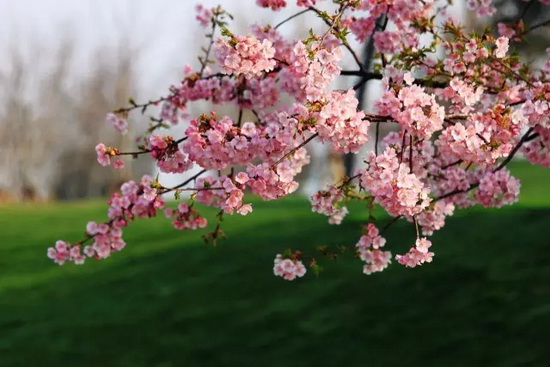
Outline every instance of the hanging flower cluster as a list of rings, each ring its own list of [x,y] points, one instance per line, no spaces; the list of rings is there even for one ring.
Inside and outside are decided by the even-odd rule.
[[[278,24],[254,24],[243,35],[230,31],[230,15],[220,7],[197,6],[196,18],[200,25],[211,28],[206,36],[208,43],[196,66],[186,65],[183,78],[162,97],[140,105],[130,99],[130,105],[107,115],[107,122],[123,135],[129,132],[128,116],[135,111],[147,113],[149,107],[159,106],[160,114],[151,117],[151,125],[137,140],[137,149],[128,152],[100,143],[95,147],[98,163],[123,169],[125,160],[149,155],[161,172],[184,174],[189,178],[171,188],[148,176],[124,183],[109,201],[106,222],[89,222],[84,240],[73,243],[58,241],[46,252],[54,262],[83,264],[88,258],[103,259],[124,248],[123,231],[134,219],[154,217],[161,210],[176,229],[189,230],[206,227],[208,223],[195,204],[199,203],[219,209],[215,230],[203,237],[210,242],[222,237],[221,217],[233,214],[246,215],[254,211],[245,194],[249,192],[267,200],[279,199],[299,189],[298,176],[309,162],[307,144],[316,139],[338,153],[357,153],[364,164],[350,177],[346,177],[311,196],[312,211],[328,216],[330,224],[340,224],[348,212],[346,202],[359,199],[370,212],[380,206],[392,217],[383,229],[371,214],[361,236],[351,251],[363,262],[363,273],[370,274],[385,270],[392,261],[410,268],[431,262],[434,256],[429,236],[441,229],[457,209],[479,204],[485,207],[499,207],[517,202],[521,183],[504,167],[519,152],[534,164],[550,167],[550,57],[538,69],[513,52],[531,31],[549,25],[550,21],[528,26],[521,22],[499,23],[495,29],[469,33],[449,15],[446,2],[402,0],[335,0],[331,2],[296,0],[302,11]],[[339,256],[345,252],[321,246],[318,253],[304,254],[300,251],[283,251],[275,257],[273,273],[289,281],[304,276],[308,267],[318,270],[318,258]],[[416,234],[408,251],[395,256],[385,248],[400,244],[386,244],[383,232],[399,219],[409,222]],[[286,37],[278,30],[287,22],[309,15],[319,17],[327,27],[298,40]],[[355,93],[371,80],[381,80],[382,94],[370,110],[363,110]],[[480,17],[492,15],[496,10],[492,0],[469,0],[466,7]],[[364,48],[368,44],[375,49],[370,69],[359,60],[359,52],[351,47],[352,38]],[[249,0],[266,11],[276,11],[289,5],[285,0]],[[207,100],[212,108],[197,116],[189,116],[189,105]],[[355,78],[355,87],[345,90],[336,89],[333,82],[339,78]],[[218,112],[221,105],[234,107],[235,114],[223,115]],[[347,71],[342,68],[343,59],[355,60],[356,65]],[[379,125],[388,124],[393,132],[381,137]],[[164,202],[167,194],[179,201],[174,205]],[[172,127],[175,137],[162,129]],[[364,154],[368,142],[373,149]]]

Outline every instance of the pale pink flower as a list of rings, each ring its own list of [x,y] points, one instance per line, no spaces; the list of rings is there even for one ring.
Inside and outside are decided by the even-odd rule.
[[[500,58],[506,57],[505,56],[508,51],[509,45],[509,40],[507,37],[503,36],[501,37],[500,37],[496,40],[496,44],[495,57]]]

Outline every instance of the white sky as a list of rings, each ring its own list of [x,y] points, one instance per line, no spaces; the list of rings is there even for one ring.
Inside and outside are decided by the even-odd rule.
[[[200,1],[190,0],[0,0],[0,69],[6,64],[9,48],[15,43],[24,51],[39,44],[46,54],[54,51],[64,37],[73,37],[78,43],[78,54],[83,57],[84,66],[90,52],[99,45],[115,46],[122,35],[131,35],[130,44],[140,50],[138,69],[141,75],[142,87],[154,91],[153,95],[160,93],[171,83],[176,82],[182,68],[187,63],[195,63],[200,45],[204,44],[203,31],[195,20],[194,5]],[[264,22],[275,22],[285,17],[284,13],[278,12],[273,19],[273,12],[255,7],[255,0],[202,0],[202,4],[209,6],[220,4],[240,20],[239,25],[243,25],[242,19],[246,19],[245,23]],[[286,14],[296,9],[287,9]],[[291,30],[294,25],[290,25],[286,28]]]

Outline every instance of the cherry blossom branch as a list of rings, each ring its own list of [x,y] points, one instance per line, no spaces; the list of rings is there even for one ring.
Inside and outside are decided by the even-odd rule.
[[[158,193],[161,194],[161,195],[178,189],[186,185],[190,182],[195,180],[207,171],[208,170],[204,169],[199,172],[191,177],[180,184],[171,188],[166,188]]]
[[[274,25],[274,29],[277,29],[282,26],[282,25],[295,18],[312,10],[313,9],[308,8],[306,9],[301,11],[297,13],[296,13],[282,21],[275,26]]]
[[[342,70],[339,75],[346,76],[360,76],[364,78],[358,83],[359,85],[369,80],[375,79],[380,80],[383,78],[383,74],[377,73],[369,72],[361,70]],[[431,80],[421,79],[415,79],[413,83],[419,85],[432,88],[446,88],[449,84],[445,82],[440,82]]]
[[[461,159],[458,160],[448,164],[441,167],[442,170],[443,168],[443,170],[460,164],[464,161]]]
[[[550,19],[548,19],[546,20],[541,22],[537,24],[522,32],[517,34],[516,37],[522,37],[534,30],[540,28],[540,27],[544,27],[550,25]]]
[[[144,149],[139,151],[131,152],[119,152],[119,151],[115,149],[114,152],[114,156],[120,156],[129,155],[134,157],[132,158],[137,158],[137,156],[143,154],[149,153],[152,151],[149,149]],[[173,142],[176,146],[177,145],[186,140],[187,140],[188,137],[184,137],[182,138],[177,140]]]
[[[376,122],[375,131],[375,143],[374,145],[375,155],[378,155],[378,150],[380,130],[380,122],[378,121]]]
[[[320,135],[316,133],[307,138],[304,142],[303,142],[297,146],[287,153],[277,161],[273,164],[272,164],[270,168],[272,169],[274,168],[280,163],[288,157],[293,154],[298,150],[300,149],[317,137]]]
[[[140,104],[136,103],[133,99],[130,99],[129,102],[131,105],[130,107],[122,108],[116,109],[118,110],[113,111],[113,113],[118,114],[127,114],[132,111],[136,109],[140,109],[141,107],[141,112],[142,114],[146,112],[147,108],[148,108],[153,105],[157,105],[161,102],[168,100],[168,98],[166,97],[161,97],[161,98],[154,100],[149,100],[148,102]]]
[[[217,23],[216,19],[218,15],[216,14],[211,21],[212,25],[211,29],[211,33],[206,37],[210,38],[209,44],[207,49],[205,52],[205,56],[203,60],[200,56],[199,61],[201,64],[201,68],[199,72],[200,77],[202,77],[205,69],[208,63],[210,54],[214,43],[214,36],[217,24]]]
[[[320,16],[323,21],[330,27],[326,34],[323,36],[323,40],[329,32],[333,29],[339,33],[340,31],[339,27],[336,26],[336,19],[332,23],[327,20],[325,14],[316,8],[311,5],[308,9],[313,11]],[[341,39],[344,46],[347,49],[354,59],[359,68],[363,71],[363,65],[356,53],[349,44],[346,39]],[[337,20],[343,15],[343,13],[348,6],[346,3],[339,12]]]
[[[199,191],[218,190],[226,190],[222,187],[204,187],[200,188],[179,188],[176,190],[181,191]]]
[[[404,217],[401,215],[395,217],[389,222],[380,230],[380,234],[381,234],[385,233],[388,229],[400,219]]]
[[[409,164],[410,172],[412,175],[413,171],[413,146],[414,138],[413,134],[410,134],[409,145]]]
[[[529,2],[524,6],[522,11],[518,18],[518,21],[523,19],[526,15],[531,6],[534,4],[535,0],[529,0]]]
[[[511,160],[524,143],[528,142],[534,139],[540,135],[537,133],[530,135],[533,131],[535,129],[531,127],[528,130],[512,150],[508,156],[501,163],[494,171],[495,172],[501,169],[507,165]]]
[[[510,162],[521,147],[525,143],[534,139],[539,135],[538,133],[532,134],[533,128],[530,128],[523,136],[515,146],[505,160],[498,166],[492,172],[497,172],[506,166]],[[465,190],[454,190],[435,198],[432,202],[436,202],[443,199],[462,193],[466,193],[478,187],[480,183],[476,181],[476,183],[471,184],[469,188]]]

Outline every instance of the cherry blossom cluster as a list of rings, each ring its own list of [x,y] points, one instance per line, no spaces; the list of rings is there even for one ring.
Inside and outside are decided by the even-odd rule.
[[[424,88],[414,85],[403,87],[396,96],[391,90],[383,94],[383,98],[378,101],[377,107],[380,114],[385,116],[390,115],[408,132],[423,139],[431,137],[434,133],[442,128],[445,115],[444,107],[440,106],[435,99],[434,95],[426,93]]]
[[[435,253],[428,251],[432,244],[428,239],[424,238],[418,238],[415,243],[415,246],[410,248],[410,249],[406,254],[402,255],[396,255],[396,260],[401,264],[408,267],[412,268],[423,264],[427,262],[431,262]]]
[[[436,142],[440,150],[444,151],[447,155],[470,162],[481,164],[492,164],[499,158],[506,156],[510,153],[514,146],[521,131],[522,124],[524,126],[525,119],[520,113],[514,114],[510,114],[510,110],[504,106],[499,104],[484,113],[472,113],[464,124],[455,124],[448,127],[444,130]]]
[[[273,269],[274,275],[279,276],[286,280],[292,281],[298,277],[303,277],[306,273],[307,270],[303,263],[299,260],[287,258],[285,259],[282,255],[278,254],[274,261],[274,267]]]
[[[180,230],[187,229],[193,229],[202,228],[206,227],[207,223],[207,219],[199,214],[192,206],[185,202],[181,202],[178,206],[176,210],[167,207],[164,211],[166,217],[172,219],[172,223],[175,228]]]
[[[285,0],[256,0],[257,4],[262,7],[267,8],[272,8],[270,9],[276,11],[282,8],[286,7],[287,4]],[[316,0],[297,0],[296,3],[298,6],[302,6],[305,7],[314,5],[316,2]]]
[[[122,250],[126,244],[122,237],[122,229],[127,226],[129,222],[137,218],[148,218],[156,216],[157,211],[163,208],[165,204],[162,198],[152,186],[153,180],[145,174],[139,184],[133,181],[125,182],[121,187],[120,192],[114,193],[109,201],[108,216],[110,220],[104,223],[89,222],[86,227],[87,240],[93,241],[91,245],[83,246],[82,242],[72,245],[59,240],[54,247],[48,249],[48,256],[61,265],[66,261],[72,261],[78,264],[83,264],[86,257],[92,257],[96,259],[103,259],[109,257],[111,253]]]
[[[327,93],[325,88],[340,74],[341,68],[339,63],[343,57],[343,50],[338,45],[338,40],[333,38],[327,38],[326,43],[313,42],[308,44],[298,41],[293,48],[288,61],[288,66],[281,71],[281,89],[286,92],[294,96],[298,101],[302,102],[306,100],[312,101],[316,101],[324,97]]]
[[[388,266],[391,261],[391,252],[380,250],[385,245],[386,241],[380,234],[378,228],[373,223],[369,223],[366,228],[365,234],[361,236],[356,246],[360,259],[366,263],[363,268],[363,272],[368,275],[377,272],[381,272]]]
[[[484,173],[479,182],[479,187],[476,193],[476,200],[485,207],[499,207],[511,204],[517,201],[519,197],[520,183],[518,179],[511,176],[508,170],[504,169],[496,172],[490,172]]]
[[[261,41],[251,35],[246,36],[231,36],[229,42],[222,38],[216,40],[216,55],[222,67],[222,71],[227,74],[242,75],[249,78],[261,75],[264,72],[273,70],[277,62],[273,58],[275,54],[275,50],[269,40],[265,39]]]
[[[71,261],[78,265],[84,264],[86,256],[82,254],[81,246],[79,245],[72,246],[68,243],[64,241],[57,240],[54,247],[48,248],[47,255],[52,260],[57,264],[62,265],[67,261]]]
[[[354,90],[349,90],[345,93],[333,92],[328,96],[325,104],[321,107],[316,124],[316,129],[322,140],[331,142],[331,148],[335,151],[343,153],[357,152],[368,141],[368,129],[371,123],[364,118],[365,115],[363,111],[357,111],[358,102],[354,94]]]
[[[526,159],[535,164],[538,164],[546,167],[550,167],[550,128],[544,128],[540,126],[535,126],[534,131],[535,133],[539,134],[539,139],[534,140],[523,145],[522,151]]]
[[[329,216],[329,224],[340,224],[348,212],[347,207],[341,205],[341,202],[344,198],[343,190],[334,186],[329,186],[328,190],[320,191],[311,196],[310,200],[312,207],[312,211]]]
[[[466,3],[468,10],[476,11],[476,14],[481,17],[493,15],[496,11],[496,9],[492,4],[492,0],[467,0]]]
[[[364,160],[368,167],[361,174],[361,185],[372,194],[377,202],[390,214],[396,216],[404,215],[409,216],[413,216],[422,212],[429,204],[431,200],[428,195],[430,191],[418,177],[410,172],[410,167],[405,164],[400,162],[395,150],[389,147],[382,153],[378,156],[373,152],[369,152]]]
[[[419,225],[421,226],[423,235],[428,236],[432,235],[434,231],[441,229],[445,224],[445,220],[447,216],[451,216],[454,212],[455,206],[453,203],[446,200],[442,200],[437,202],[432,205],[415,217]]]
[[[193,163],[183,151],[182,147],[170,136],[165,136],[157,134],[152,134],[149,139],[149,149],[153,158],[157,160],[157,165],[162,172],[171,173],[181,173],[189,170]]]
[[[237,212],[242,215],[246,215],[253,210],[251,204],[245,204],[242,202],[244,195],[243,190],[246,184],[249,180],[248,175],[243,172],[239,172],[233,180],[225,175],[218,178],[211,177],[199,178],[197,181],[196,188],[198,192],[196,197],[197,201],[206,205],[220,208],[226,213],[230,213]]]
[[[517,53],[518,47],[531,33],[550,25],[550,20],[529,26],[522,17],[470,33],[448,13],[450,2],[402,0],[296,0],[303,9],[276,24],[252,24],[248,32],[232,33],[229,14],[220,7],[197,6],[196,21],[207,29],[205,46],[197,64],[185,65],[181,79],[168,88],[167,95],[139,104],[130,99],[129,106],[107,115],[107,122],[122,134],[129,133],[129,114],[159,108],[146,131],[136,136],[137,148],[126,152],[99,142],[95,147],[98,163],[123,169],[123,159],[150,156],[159,172],[185,175],[185,180],[171,188],[146,175],[139,182],[129,181],[109,201],[108,218],[104,223],[89,222],[84,240],[72,244],[61,240],[48,249],[48,256],[60,265],[70,261],[81,265],[87,258],[102,259],[126,246],[121,231],[135,218],[155,217],[161,209],[177,230],[203,228],[214,222],[215,230],[203,238],[215,240],[220,236],[223,215],[248,215],[253,209],[246,195],[253,194],[265,200],[278,199],[299,190],[299,175],[310,160],[308,143],[318,141],[337,154],[354,153],[362,163],[351,177],[335,177],[334,183],[310,197],[312,211],[327,215],[331,224],[340,224],[348,212],[348,201],[361,200],[370,214],[365,230],[357,244],[343,244],[364,261],[363,273],[370,274],[384,270],[393,258],[381,234],[399,220],[408,221],[416,233],[415,243],[407,253],[395,256],[396,262],[409,268],[432,262],[431,241],[426,238],[442,228],[456,210],[476,205],[495,208],[514,203],[519,198],[520,182],[504,167],[519,153],[530,162],[550,168],[550,48],[540,66]],[[319,258],[342,256],[344,251],[318,250],[311,255],[289,250],[274,258],[274,274],[290,281],[305,275],[307,266],[317,272]],[[325,27],[300,38],[287,37],[281,29],[288,21],[310,16],[318,17]],[[381,80],[382,94],[369,109],[363,109],[356,93],[372,80]],[[466,7],[480,17],[489,17],[497,10],[492,0],[469,0]],[[283,0],[249,0],[267,11],[278,11],[290,2]],[[198,204],[218,208],[217,222],[202,215]],[[361,48],[375,47],[372,60],[361,60],[362,51],[351,46],[359,43]],[[343,78],[353,78],[353,88],[338,89],[335,82]],[[207,102],[210,108],[203,113],[191,114],[197,102]],[[372,214],[380,206],[391,218],[375,219]],[[173,194],[174,205],[164,203]],[[342,69],[350,60],[355,66]],[[388,221],[381,232],[379,222]]]

